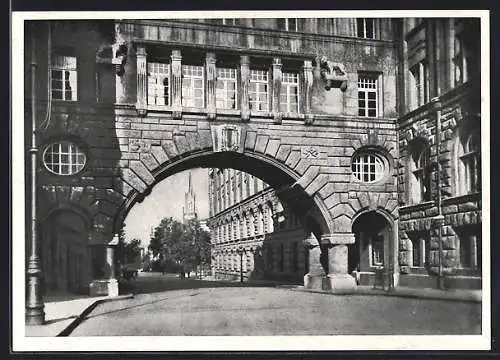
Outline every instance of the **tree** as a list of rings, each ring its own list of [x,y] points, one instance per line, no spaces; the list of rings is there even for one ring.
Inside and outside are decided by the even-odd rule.
[[[131,242],[126,242],[124,245],[124,253],[125,263],[137,263],[141,261],[142,260],[140,257],[142,248],[140,239],[135,238],[130,241]]]
[[[194,219],[184,224],[170,217],[162,219],[160,223],[154,230],[150,242],[149,249],[153,252],[153,256],[160,258],[164,265],[168,263],[175,264],[181,268],[183,272],[188,272],[194,269],[199,265],[203,263],[209,263],[210,259],[210,237],[209,233],[202,229],[198,220]]]

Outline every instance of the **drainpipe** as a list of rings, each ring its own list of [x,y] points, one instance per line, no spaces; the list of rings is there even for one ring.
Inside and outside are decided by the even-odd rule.
[[[436,181],[436,203],[438,214],[433,219],[434,228],[437,230],[438,242],[438,264],[437,285],[438,289],[444,289],[443,259],[442,227],[444,223],[444,217],[442,213],[441,175],[441,164],[440,160],[441,138],[441,113],[442,105],[438,96],[431,99],[433,106],[433,110],[435,110],[435,116],[436,118],[435,125],[436,161],[436,170],[437,174]]]
[[[32,121],[31,128],[32,132],[30,153],[31,157],[31,238],[31,253],[28,261],[27,274],[28,286],[27,290],[26,313],[25,321],[27,325],[39,325],[45,322],[44,304],[42,295],[41,280],[42,273],[38,251],[37,224],[37,218],[36,214],[37,208],[37,153],[38,151],[36,139],[36,76],[35,39],[35,27],[33,24],[31,38],[32,45],[31,74],[31,113]]]

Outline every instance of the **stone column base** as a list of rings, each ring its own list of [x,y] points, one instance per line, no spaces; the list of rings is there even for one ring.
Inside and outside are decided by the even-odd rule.
[[[324,290],[324,283],[325,275],[314,275],[306,274],[304,277],[304,287],[305,289],[318,290]]]
[[[357,287],[355,279],[351,275],[347,274],[330,274],[326,277],[327,281],[327,290],[334,293],[354,293]]]
[[[89,288],[90,296],[119,296],[119,288],[117,279],[105,279],[103,280],[94,280],[90,283]]]

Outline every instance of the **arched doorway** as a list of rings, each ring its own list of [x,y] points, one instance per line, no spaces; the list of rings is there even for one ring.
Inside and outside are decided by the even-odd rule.
[[[83,217],[71,210],[57,210],[48,217],[44,231],[44,237],[42,254],[42,258],[44,273],[44,280],[46,291],[50,291],[80,293],[87,293],[90,279],[89,267],[88,244],[88,226]]]
[[[393,268],[393,258],[391,251],[394,240],[393,226],[386,217],[376,211],[370,211],[362,214],[353,221],[352,229],[355,236],[355,243],[350,245],[348,251],[348,272],[357,278],[357,282],[361,285],[374,285],[381,280],[376,276],[384,273]]]

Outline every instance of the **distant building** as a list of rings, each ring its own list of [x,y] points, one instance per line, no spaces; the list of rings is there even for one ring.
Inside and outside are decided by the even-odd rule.
[[[298,215],[291,211],[278,198],[274,189],[260,179],[247,173],[232,169],[211,169],[209,173],[209,190],[210,214],[209,225],[212,231],[212,272],[217,279],[269,279],[302,282],[308,266],[308,253],[302,242],[307,235]]]
[[[185,194],[185,204],[183,208],[183,222],[185,223],[190,220],[195,219],[197,219],[196,199],[196,195],[193,189],[192,190],[191,172],[189,172],[188,179],[188,190]]]

